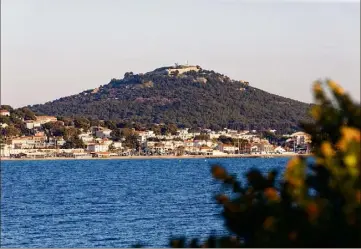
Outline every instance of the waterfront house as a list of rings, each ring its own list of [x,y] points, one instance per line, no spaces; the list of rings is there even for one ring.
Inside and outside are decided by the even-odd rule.
[[[213,155],[213,149],[207,146],[201,146],[199,150],[199,153],[202,155]]]
[[[0,156],[1,158],[6,157],[10,157],[11,145],[5,144],[0,144]]]
[[[234,146],[230,144],[226,144],[220,143],[219,145],[218,143],[217,149],[221,151],[222,152],[229,154],[234,154],[238,152],[238,147]]]
[[[89,143],[87,146],[87,151],[95,153],[100,152],[107,152],[109,149],[109,145],[102,143]]]
[[[311,143],[311,136],[308,134],[304,132],[296,132],[292,134],[291,135],[291,136],[293,139],[297,147],[297,145],[304,145],[308,143]]]
[[[194,155],[198,155],[199,153],[199,148],[194,146],[186,146],[184,150],[187,154]]]
[[[97,152],[93,153],[94,157],[103,158],[109,158],[110,157],[110,153],[108,152]]]
[[[13,148],[20,149],[24,149],[41,148],[45,148],[46,141],[46,137],[44,136],[25,136],[21,137],[12,139],[11,143],[13,147]]]
[[[73,154],[72,152],[72,157],[76,159],[88,159],[92,158],[92,154],[90,154],[83,152],[74,152]]]
[[[40,158],[44,158],[48,157],[48,154],[45,152],[26,152],[28,153],[24,153],[26,158],[31,158],[35,159]]]

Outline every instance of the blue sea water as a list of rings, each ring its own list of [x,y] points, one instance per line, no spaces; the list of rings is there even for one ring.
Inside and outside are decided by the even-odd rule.
[[[170,237],[185,235],[189,238],[206,236],[212,232],[216,234],[229,234],[220,216],[221,208],[213,199],[214,195],[224,190],[220,183],[212,179],[210,172],[210,164],[219,163],[243,180],[244,173],[251,168],[256,167],[265,172],[271,169],[283,170],[288,158],[239,158],[237,159],[200,159],[104,160],[55,160],[33,161],[1,161],[1,247],[129,247],[138,243],[148,247],[167,247]]]

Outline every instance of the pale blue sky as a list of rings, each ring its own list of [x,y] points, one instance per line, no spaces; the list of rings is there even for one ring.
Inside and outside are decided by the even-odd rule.
[[[43,103],[61,97],[73,94],[108,83],[111,78],[122,78],[125,72],[132,71],[136,73],[150,71],[158,67],[187,61],[227,75],[232,78],[248,80],[255,87],[280,95],[307,102],[312,102],[311,83],[317,78],[330,77],[341,83],[354,98],[360,100],[360,3],[328,2],[296,2],[217,0],[185,0],[179,1],[159,0],[1,0],[1,103],[17,107],[29,104]]]

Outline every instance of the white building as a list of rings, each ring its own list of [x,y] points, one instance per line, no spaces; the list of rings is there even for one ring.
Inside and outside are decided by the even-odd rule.
[[[84,143],[85,144],[93,142],[94,140],[93,135],[92,137],[91,133],[83,133],[79,135],[79,137]]]
[[[220,144],[216,147],[218,147],[219,151],[230,154],[235,154],[236,152],[237,150],[238,152],[238,148],[232,145],[228,144]]]
[[[41,148],[45,148],[46,146],[46,137],[44,136],[33,136],[29,137],[23,136],[25,137],[21,137],[12,139],[11,144],[12,142],[12,147],[16,149],[24,149]]]
[[[28,120],[26,121],[25,122],[26,128],[28,129],[32,129],[41,127],[41,122],[38,121]]]
[[[111,137],[110,133],[111,135],[112,130],[105,128],[98,130],[95,132],[95,136],[98,138],[109,138]]]
[[[0,157],[10,157],[11,146],[9,145],[4,144],[0,144]]]
[[[98,144],[92,143],[87,145],[87,151],[96,153],[97,152],[107,152],[109,149],[109,145],[103,144]]]
[[[292,139],[293,138],[296,143],[296,145],[302,145],[308,143],[312,142],[311,141],[311,136],[308,134],[304,132],[297,132],[292,134],[291,135]]]

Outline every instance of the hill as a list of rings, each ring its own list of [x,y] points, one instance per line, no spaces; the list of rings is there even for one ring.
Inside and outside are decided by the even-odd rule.
[[[233,80],[222,74],[203,69],[198,66],[181,66],[177,65],[173,67],[163,67],[144,74],[125,73],[124,79],[112,79],[108,84],[70,96],[61,98],[44,104],[29,106],[32,111],[40,114],[62,116],[81,116],[94,119],[109,120],[122,120],[138,122],[143,124],[160,123],[174,123],[181,127],[202,127],[217,130],[226,127],[237,129],[264,129],[272,128],[281,131],[297,129],[299,120],[310,120],[306,112],[311,105],[272,94],[250,86],[248,82],[237,80]]]

